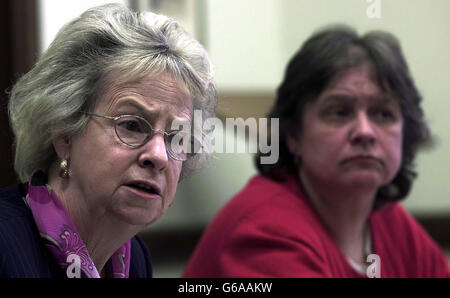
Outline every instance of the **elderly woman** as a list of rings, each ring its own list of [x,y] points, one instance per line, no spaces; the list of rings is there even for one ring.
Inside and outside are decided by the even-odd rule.
[[[189,277],[438,277],[449,276],[449,268],[444,255],[423,229],[397,201],[406,197],[411,188],[415,174],[412,167],[417,150],[431,141],[420,103],[422,99],[415,87],[397,40],[389,33],[371,32],[360,38],[350,27],[332,27],[316,33],[303,46],[290,62],[269,117],[280,118],[280,158],[276,164],[261,164],[260,153],[255,158],[260,174],[249,181],[247,186],[222,209],[206,231],[187,266],[184,276]]]
[[[144,243],[136,234],[159,218],[173,202],[179,178],[202,166],[208,155],[189,150],[190,132],[194,109],[201,110],[205,119],[213,115],[216,97],[211,64],[206,51],[173,20],[150,13],[136,13],[121,5],[106,5],[90,9],[63,27],[51,45],[32,70],[21,78],[11,91],[9,106],[10,121],[15,137],[15,169],[23,184],[0,190],[0,277],[152,277],[150,256]]]

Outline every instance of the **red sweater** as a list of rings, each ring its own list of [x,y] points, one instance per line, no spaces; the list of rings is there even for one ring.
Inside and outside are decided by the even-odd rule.
[[[286,182],[278,183],[261,176],[255,176],[245,188],[226,204],[208,227],[186,267],[183,277],[315,277],[365,277],[352,268],[299,187],[294,177],[290,177]],[[400,204],[390,203],[373,212],[369,220],[371,229],[373,253],[377,254],[380,258],[381,277],[450,277],[448,262],[439,248],[423,229],[406,211]]]

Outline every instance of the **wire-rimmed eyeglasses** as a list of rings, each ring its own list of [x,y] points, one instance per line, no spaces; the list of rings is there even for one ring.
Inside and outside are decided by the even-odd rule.
[[[183,131],[166,132],[161,130],[154,129],[146,119],[136,115],[121,115],[115,117],[84,112],[88,115],[108,119],[113,121],[116,134],[120,141],[129,146],[137,148],[144,145],[153,137],[155,133],[159,133],[163,134],[167,155],[173,159],[179,161],[185,161],[187,158],[187,149],[186,145],[190,145],[191,141],[190,133]]]

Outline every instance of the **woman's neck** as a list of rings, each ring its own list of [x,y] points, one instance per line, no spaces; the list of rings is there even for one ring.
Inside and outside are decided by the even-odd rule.
[[[324,186],[317,182],[310,179],[304,172],[300,171],[299,177],[305,191],[311,203],[328,230],[334,240],[345,256],[360,264],[364,264],[365,260],[365,253],[364,253],[366,237],[364,237],[365,233],[369,227],[368,224],[368,219],[372,210],[376,192],[376,190],[370,190],[364,191],[360,190],[353,192],[334,188],[328,185]]]
[[[59,177],[57,170],[50,169],[48,183],[65,207],[69,214],[72,221],[86,246],[90,256],[100,274],[108,260],[117,249],[136,234],[143,227],[132,226],[121,221],[112,216],[105,210],[97,207],[93,207],[93,203],[89,205],[89,198],[83,196],[70,181]]]

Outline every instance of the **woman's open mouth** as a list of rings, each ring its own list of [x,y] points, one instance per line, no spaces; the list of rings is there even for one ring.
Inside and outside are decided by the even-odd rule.
[[[161,193],[159,189],[159,188],[147,183],[137,182],[132,182],[125,185],[126,188],[133,193],[138,196],[150,199],[154,199],[159,198],[161,197]]]

